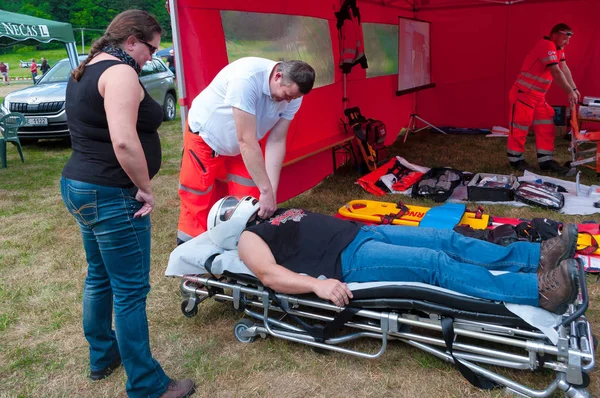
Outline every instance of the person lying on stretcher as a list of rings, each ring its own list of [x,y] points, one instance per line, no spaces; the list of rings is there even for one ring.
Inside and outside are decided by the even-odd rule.
[[[578,231],[576,225],[565,225],[561,235],[541,243],[517,242],[505,247],[461,235],[451,230],[388,225],[370,226],[300,209],[280,209],[265,221],[257,218],[258,200],[248,196],[239,200],[234,197],[226,197],[217,202],[210,211],[208,222],[209,232],[219,224],[236,218],[237,231],[228,230],[229,236],[239,237],[238,248],[239,257],[264,285],[280,293],[295,294],[312,293],[339,306],[347,305],[353,296],[346,283],[383,281],[418,282],[434,285],[474,297],[510,303],[538,306],[551,312],[562,314],[577,296],[577,263],[574,259]],[[491,270],[508,272],[494,275]]]

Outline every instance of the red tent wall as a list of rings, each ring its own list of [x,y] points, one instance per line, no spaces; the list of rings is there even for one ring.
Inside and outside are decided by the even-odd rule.
[[[182,105],[189,106],[195,97],[228,62],[225,42],[219,10],[231,10],[307,16],[321,18],[329,20],[334,65],[339,65],[338,40],[334,13],[340,6],[339,0],[307,0],[300,2],[265,0],[258,2],[249,2],[242,0],[177,0],[177,15],[180,32],[180,42],[185,81],[186,98],[182,98]],[[285,163],[304,157],[331,143],[348,136],[341,127],[340,120],[343,116],[343,88],[341,71],[336,67],[335,83],[315,89],[304,98],[302,107],[291,125],[288,135],[288,150]],[[366,72],[357,66],[348,77],[347,95],[350,99],[347,106],[359,106],[365,115],[385,121],[387,125],[388,139],[391,143],[402,126],[407,124],[411,106],[410,97],[396,97],[397,75],[366,79]],[[283,168],[278,195],[278,201],[286,200],[314,186],[333,171],[331,151],[324,151]],[[359,3],[363,22],[397,23],[398,12],[376,4],[363,4]]]
[[[572,0],[574,1],[527,2],[513,5],[448,8],[417,12],[418,17],[432,22],[432,78],[437,87],[418,93],[417,100],[418,112],[426,119],[435,124],[465,127],[490,127],[494,125],[508,126],[508,94],[526,54],[542,36],[547,35],[554,24],[564,22],[570,25],[575,33],[565,50],[567,61],[580,91],[585,95],[600,96],[600,80],[595,76],[600,66],[600,50],[597,45],[600,35],[596,18],[600,11],[600,3],[596,0]],[[554,84],[547,97],[550,105],[566,105],[566,95]]]
[[[600,37],[600,29],[596,27],[595,16],[600,15],[600,2],[596,0],[572,0],[568,1],[530,0],[513,5],[492,5],[472,0],[429,0],[416,2],[426,7],[415,13],[406,8],[407,1],[358,0],[363,22],[398,24],[397,16],[415,17],[432,22],[432,79],[437,87],[416,93],[416,111],[432,123],[468,127],[490,127],[495,124],[506,126],[508,112],[507,95],[526,54],[539,38],[546,34],[555,23],[562,21],[572,25],[575,35],[566,50],[569,65],[582,94],[600,96],[600,80],[594,76],[600,65],[600,49],[595,44]],[[228,62],[219,10],[233,10],[307,16],[327,19],[329,23],[334,65],[339,61],[337,32],[333,13],[339,8],[340,0],[307,0],[300,2],[269,0],[250,2],[243,0],[176,0],[182,62],[185,80],[186,98],[182,98],[182,105],[189,106],[194,98]],[[341,71],[336,68],[335,83],[313,90],[304,100],[302,108],[290,127],[286,162],[305,157],[332,142],[348,135],[339,126],[343,113],[343,88]],[[388,143],[393,141],[401,128],[407,125],[409,115],[413,110],[412,95],[396,96],[397,76],[393,75],[366,79],[366,71],[356,66],[348,77],[347,90],[348,106],[359,106],[365,115],[382,120],[387,124]],[[332,171],[331,152],[324,151],[283,168],[278,198],[282,202],[315,185]],[[551,105],[565,104],[565,96],[554,86],[548,96]]]

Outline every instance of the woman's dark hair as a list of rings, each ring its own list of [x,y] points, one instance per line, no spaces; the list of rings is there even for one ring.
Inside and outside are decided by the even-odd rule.
[[[556,25],[551,29],[550,36],[553,34],[558,33],[561,31],[568,31],[568,32],[572,31],[571,27],[568,25],[564,23],[560,23]]]
[[[111,22],[103,36],[94,42],[88,56],[77,68],[73,70],[72,75],[75,81],[79,81],[84,72],[86,65],[107,45],[114,46],[118,46],[125,42],[130,36],[149,42],[154,38],[154,33],[162,34],[162,30],[156,18],[143,10],[131,9],[123,12],[117,15]]]

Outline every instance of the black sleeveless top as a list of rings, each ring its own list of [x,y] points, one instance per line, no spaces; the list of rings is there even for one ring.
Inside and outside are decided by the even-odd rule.
[[[355,238],[363,224],[351,221],[343,220],[333,217],[300,209],[278,209],[274,215],[268,220],[256,225],[249,227],[245,230],[255,233],[267,243],[277,263],[292,271],[315,277],[323,276],[341,280],[341,268],[339,258],[341,253],[350,243]]]
[[[131,188],[134,184],[122,168],[116,157],[110,137],[106,115],[104,108],[104,99],[98,91],[98,81],[103,72],[112,66],[123,63],[117,60],[107,60],[86,66],[84,73],[78,83],[71,76],[67,85],[65,107],[73,152],[63,171],[63,175],[67,178],[99,185],[124,188]],[[160,141],[157,129],[161,125],[163,118],[162,108],[157,102],[153,100],[140,82],[144,92],[144,97],[139,105],[136,129],[145,155],[150,179],[159,171],[161,163],[161,150]]]

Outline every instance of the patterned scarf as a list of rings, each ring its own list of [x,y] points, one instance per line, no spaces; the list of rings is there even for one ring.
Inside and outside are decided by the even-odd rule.
[[[139,76],[141,72],[141,69],[138,63],[128,54],[122,49],[118,47],[115,47],[108,45],[102,49],[102,51],[115,57],[122,61],[124,63],[130,66],[135,70]]]

